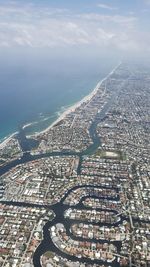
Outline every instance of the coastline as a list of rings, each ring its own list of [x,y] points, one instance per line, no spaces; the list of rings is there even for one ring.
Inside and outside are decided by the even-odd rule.
[[[32,135],[27,135],[27,138],[36,137],[47,132],[58,123],[62,120],[64,120],[67,115],[72,112],[73,112],[84,103],[90,101],[92,98],[97,92],[104,81],[108,79],[108,77],[112,75],[115,71],[121,64],[121,62],[116,66],[109,72],[107,76],[106,76],[101,80],[97,83],[96,87],[87,95],[80,100],[74,104],[72,105],[66,110],[49,126],[45,129],[39,132]]]
[[[8,137],[5,137],[2,141],[2,143],[0,140],[0,149],[3,149],[7,144],[10,140],[18,134],[18,132],[16,132],[12,134]]]
[[[66,109],[59,115],[57,119],[53,122],[45,129],[41,131],[30,134],[25,137],[29,138],[33,138],[45,133],[48,131],[67,116],[69,113],[73,112],[84,103],[90,101],[92,98],[97,92],[104,81],[115,72],[116,69],[120,66],[121,62],[116,66],[109,72],[107,76],[106,76],[101,80],[97,83],[96,87],[87,95],[80,100],[74,104],[72,105],[67,105]],[[7,144],[18,132],[14,132],[9,136],[7,138],[7,135],[4,139],[0,140],[0,149],[3,149]],[[32,125],[38,122],[28,122],[30,123],[26,123],[22,128],[23,130]],[[69,106],[69,108],[67,107]]]

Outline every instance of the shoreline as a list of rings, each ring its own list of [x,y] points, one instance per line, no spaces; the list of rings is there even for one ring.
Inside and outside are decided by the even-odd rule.
[[[16,136],[19,132],[15,132],[13,133],[9,136],[7,138],[7,136],[1,141],[0,142],[0,150],[4,148],[11,139]]]
[[[101,80],[97,83],[96,87],[87,95],[80,100],[74,104],[72,105],[66,110],[49,126],[45,129],[32,135],[27,135],[27,138],[31,138],[36,137],[47,132],[58,123],[63,120],[64,120],[67,115],[72,112],[73,112],[84,103],[90,101],[92,98],[97,92],[104,81],[108,79],[108,77],[112,75],[115,71],[121,64],[121,62],[116,66],[109,72],[107,76],[106,76]]]
[[[25,137],[30,138],[36,137],[47,132],[48,131],[67,116],[69,113],[73,112],[84,103],[90,101],[92,98],[97,92],[104,81],[108,79],[108,77],[112,75],[116,69],[120,66],[121,62],[116,66],[109,72],[107,76],[106,76],[101,80],[97,83],[96,87],[87,95],[85,96],[80,100],[73,104],[67,105],[66,110],[62,112],[63,113],[59,115],[57,119],[53,122],[45,129],[41,131],[30,134]],[[18,131],[17,131],[7,136],[1,140],[0,141],[0,149],[3,149],[7,144],[14,136],[18,134]],[[22,128],[23,130],[28,127],[36,123],[34,122],[28,122],[30,123],[26,123]],[[61,111],[61,108],[60,109]]]

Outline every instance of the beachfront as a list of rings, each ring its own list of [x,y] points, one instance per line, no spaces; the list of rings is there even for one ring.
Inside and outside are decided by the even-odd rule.
[[[113,267],[130,266],[139,266],[146,267],[150,265],[149,222],[149,181],[148,177],[149,155],[148,143],[149,139],[148,126],[149,102],[149,74],[142,72],[139,80],[139,70],[125,64],[118,67],[112,75],[108,77],[89,101],[81,104],[75,111],[68,114],[47,132],[40,135],[39,140],[39,146],[24,154],[20,161],[15,161],[1,168],[1,182],[0,191],[3,208],[2,214],[3,226],[1,235],[2,245],[2,256],[0,260],[3,267],[7,261],[8,266],[22,267],[27,266],[45,267],[62,265],[89,266],[109,266]],[[31,221],[37,219],[35,206],[39,208],[49,208],[53,216],[39,223],[37,228]],[[19,210],[18,222],[9,219],[10,213],[9,205],[15,211],[18,206],[23,208]],[[25,242],[26,246],[22,246],[22,229],[27,233]],[[12,231],[13,225],[22,225],[16,231]],[[28,220],[26,212],[31,212],[32,220]],[[11,245],[10,239],[14,241],[13,250],[10,249]],[[41,244],[41,229],[40,224],[43,228],[43,234]],[[18,250],[18,240],[20,245]]]

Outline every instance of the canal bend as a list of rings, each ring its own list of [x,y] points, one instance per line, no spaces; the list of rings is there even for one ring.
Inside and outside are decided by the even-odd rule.
[[[87,258],[78,258],[74,256],[69,255],[59,250],[53,243],[51,238],[49,228],[58,223],[62,223],[66,230],[67,235],[71,237],[74,240],[82,241],[83,240],[87,240],[80,237],[76,237],[71,233],[70,228],[72,224],[77,223],[84,222],[79,220],[71,220],[64,217],[64,213],[68,208],[72,208],[71,206],[64,204],[64,201],[69,194],[74,190],[78,188],[86,187],[99,188],[106,188],[101,186],[87,185],[83,185],[81,186],[77,186],[70,189],[61,200],[59,203],[52,205],[47,206],[45,205],[37,205],[26,203],[1,201],[1,203],[5,203],[10,205],[25,206],[44,207],[53,210],[56,216],[52,221],[48,221],[43,228],[43,239],[41,243],[34,253],[33,262],[35,267],[41,267],[41,263],[40,259],[43,254],[47,251],[51,251],[69,260],[74,261],[78,261],[87,263],[92,264],[93,262],[92,260]],[[84,151],[79,153],[71,152],[55,152],[38,155],[31,155],[28,147],[32,148],[32,146],[37,144],[33,143],[29,145],[26,138],[25,134],[21,130],[19,136],[18,134],[18,139],[24,152],[22,158],[19,160],[15,160],[0,168],[0,176],[7,172],[12,168],[20,164],[46,157],[53,156],[77,156],[80,158],[77,173],[79,176],[81,173],[81,168],[82,160],[83,156],[89,155],[94,153],[100,145],[100,139],[97,134],[96,129],[98,123],[104,119],[111,105],[114,101],[118,93],[118,91],[112,94],[112,98],[106,103],[101,112],[96,115],[95,119],[92,123],[89,130],[91,138],[93,141],[92,145]],[[105,243],[105,242],[114,244],[117,248],[117,252],[119,253],[121,246],[121,242],[117,241],[97,240],[93,239],[89,242],[94,242]],[[92,208],[85,207],[83,204],[83,200],[89,195],[82,197],[77,205],[73,206],[73,208],[81,210],[92,210]],[[123,221],[124,217],[121,215],[119,215],[121,220],[116,223],[112,224],[104,223],[96,223],[92,222],[92,224],[101,226],[105,225],[110,227],[119,225]],[[111,267],[118,267],[120,266],[116,259],[111,263]],[[104,264],[103,260],[94,260],[94,262],[98,264]],[[109,211],[106,209],[95,209],[98,211]],[[117,216],[118,212],[114,210],[109,210],[110,212],[114,212]],[[104,198],[110,201],[112,197],[106,197]],[[119,192],[119,188],[112,188],[114,187],[108,189],[114,189]],[[119,194],[115,200],[119,202]],[[87,224],[91,224],[91,222],[86,221],[85,222]],[[110,265],[110,262],[108,265],[105,261],[105,266]],[[33,140],[28,140],[28,142],[33,142]],[[95,198],[94,194],[91,198]]]

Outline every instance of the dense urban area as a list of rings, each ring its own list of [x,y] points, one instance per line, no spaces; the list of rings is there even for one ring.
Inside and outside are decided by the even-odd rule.
[[[1,230],[0,235],[1,242],[0,251],[0,267],[56,267],[60,266],[69,267],[150,267],[150,261],[150,146],[150,69],[133,64],[121,63],[104,79],[97,86],[94,91],[63,116],[51,127],[37,135],[25,137],[27,142],[36,141],[36,145],[28,151],[24,149],[23,140],[16,135],[0,146],[0,204],[1,208],[0,215]]]

